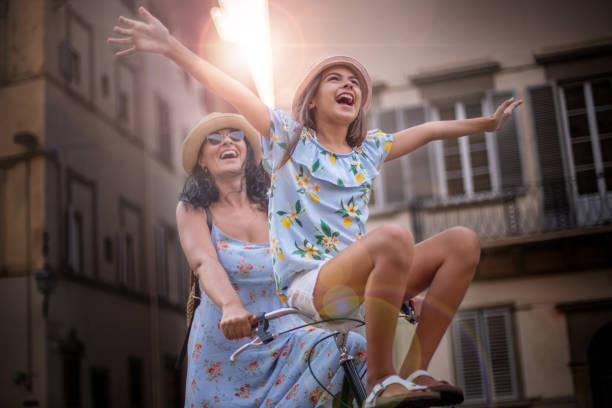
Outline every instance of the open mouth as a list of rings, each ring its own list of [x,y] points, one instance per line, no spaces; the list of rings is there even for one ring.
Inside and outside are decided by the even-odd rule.
[[[236,151],[232,150],[229,150],[225,151],[219,156],[221,160],[232,159],[233,159],[238,157],[238,153]]]
[[[352,106],[354,105],[354,97],[351,93],[343,92],[338,95],[336,99],[336,102],[343,105]]]

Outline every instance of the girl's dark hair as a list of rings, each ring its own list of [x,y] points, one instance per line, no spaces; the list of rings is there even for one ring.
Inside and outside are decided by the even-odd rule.
[[[179,197],[180,201],[190,204],[194,209],[207,207],[219,200],[219,192],[214,177],[206,167],[202,168],[197,161],[193,169],[187,178]],[[261,164],[257,164],[255,158],[254,153],[246,138],[244,140],[247,147],[247,154],[246,159],[243,165],[246,190],[249,201],[258,205],[259,210],[267,212],[268,201],[267,192],[270,183],[270,179],[268,173],[263,168]],[[202,145],[199,150],[198,159],[202,153]]]

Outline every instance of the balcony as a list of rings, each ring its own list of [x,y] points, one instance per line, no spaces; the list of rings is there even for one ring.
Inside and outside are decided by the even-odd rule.
[[[483,196],[478,199],[459,199],[443,201],[433,199],[411,202],[410,209],[413,232],[416,240],[420,241],[453,226],[465,226],[475,231],[481,239],[483,246],[497,246],[534,239],[541,239],[548,235],[555,236],[564,233],[569,235],[585,233],[587,228],[600,230],[599,226],[612,225],[612,193],[608,192],[601,194],[577,195],[575,184],[561,180],[555,182],[528,186],[516,191],[507,192],[493,196]]]

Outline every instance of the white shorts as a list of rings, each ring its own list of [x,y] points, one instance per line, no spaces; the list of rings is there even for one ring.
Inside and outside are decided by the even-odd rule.
[[[302,273],[295,277],[289,286],[287,292],[287,301],[288,305],[301,311],[310,317],[312,321],[323,320],[313,303],[314,291],[318,278],[321,269],[325,263],[323,263],[315,269]],[[329,322],[318,324],[315,326],[328,330],[334,331],[347,332],[359,326],[359,323],[351,320],[344,321],[340,320],[336,322]],[[345,317],[353,319],[365,320],[364,305],[363,302],[359,307],[351,312]]]

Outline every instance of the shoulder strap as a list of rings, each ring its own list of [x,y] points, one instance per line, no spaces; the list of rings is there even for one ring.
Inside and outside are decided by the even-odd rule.
[[[199,283],[194,277],[193,272],[190,271],[190,277],[192,289],[190,289],[190,297],[193,293],[196,297],[193,303],[193,309],[191,313],[191,317],[183,343],[181,350],[177,359],[175,363],[175,368],[177,371],[181,369],[182,364],[185,358],[187,348],[192,324],[194,319],[195,311],[200,302],[199,297],[201,296],[199,288]],[[212,231],[213,219],[212,213],[208,207],[204,207],[207,219],[207,225],[210,233]]]
[[[212,227],[213,219],[212,213],[209,208],[210,207],[204,207],[205,212],[207,217],[207,223],[209,230],[209,232],[212,231]]]

